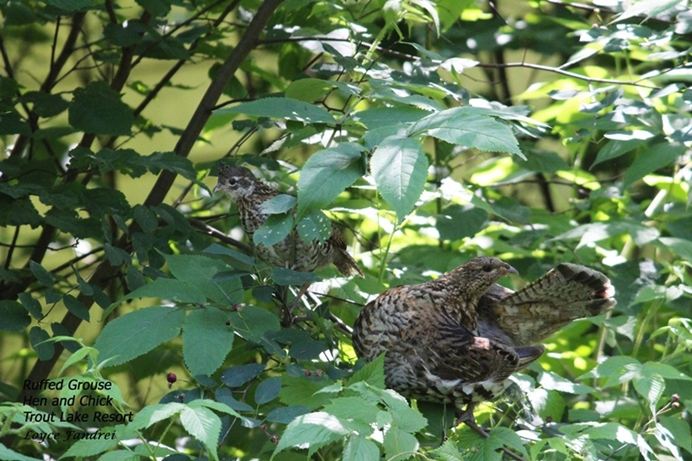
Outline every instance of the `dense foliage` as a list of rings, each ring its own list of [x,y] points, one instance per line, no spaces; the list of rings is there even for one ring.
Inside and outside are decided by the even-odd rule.
[[[692,230],[691,94],[688,55],[692,45],[692,17],[687,0],[598,1],[588,5],[550,0],[488,2],[472,0],[134,0],[6,0],[1,2],[0,153],[0,351],[0,458],[10,460],[61,459],[306,459],[552,459],[692,459],[692,361]],[[614,281],[618,305],[606,315],[576,322],[551,338],[545,356],[516,377],[506,397],[478,408],[475,416],[491,435],[485,439],[465,426],[453,427],[450,409],[413,403],[385,388],[381,362],[357,363],[348,332],[363,304],[391,286],[426,281],[477,255],[495,255],[516,267],[521,275],[501,282],[517,288],[560,262],[575,262],[602,270]],[[278,207],[255,242],[273,243],[297,226],[304,238],[326,238],[325,215],[338,222],[366,276],[346,280],[332,267],[308,274],[270,267],[254,259],[238,231],[238,211],[228,199],[212,193],[218,159],[251,166],[264,180],[297,196],[295,207]],[[87,421],[41,421],[56,408],[31,398],[62,397],[59,414],[91,413]],[[114,438],[40,441],[40,438],[94,427]],[[66,384],[60,392],[30,389],[48,377]],[[71,396],[109,397],[98,405],[69,405]],[[94,414],[112,414],[105,423]]]

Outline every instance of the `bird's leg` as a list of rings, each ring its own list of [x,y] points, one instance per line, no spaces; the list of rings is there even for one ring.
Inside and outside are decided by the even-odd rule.
[[[476,404],[472,402],[467,404],[466,408],[463,412],[459,409],[457,409],[456,414],[457,419],[456,424],[458,425],[463,423],[481,435],[483,437],[488,439],[489,435],[484,429],[477,425],[473,411]]]
[[[484,438],[489,438],[489,433],[477,425],[473,412],[475,405],[473,402],[468,404],[463,412],[457,409],[456,413],[457,421],[457,425],[463,422],[469,427],[478,433]],[[518,461],[527,461],[523,457],[515,453],[509,449],[503,446],[502,449],[508,456]]]

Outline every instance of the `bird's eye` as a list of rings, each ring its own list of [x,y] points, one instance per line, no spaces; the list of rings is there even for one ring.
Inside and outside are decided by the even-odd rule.
[[[229,178],[228,180],[228,184],[231,186],[236,186],[237,184],[237,179],[233,178]]]
[[[491,272],[493,269],[494,268],[490,265],[487,264],[483,266],[482,269],[485,272]]]

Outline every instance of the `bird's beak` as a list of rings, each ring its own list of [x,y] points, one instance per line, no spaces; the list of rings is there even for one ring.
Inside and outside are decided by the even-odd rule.
[[[507,274],[511,274],[518,275],[518,271],[510,265],[508,265],[507,272]]]
[[[213,192],[215,193],[219,192],[219,190],[221,185],[220,183],[216,183],[218,184],[214,187]]]

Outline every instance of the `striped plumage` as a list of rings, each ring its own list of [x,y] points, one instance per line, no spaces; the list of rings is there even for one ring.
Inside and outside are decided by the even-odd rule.
[[[331,222],[331,235],[327,240],[321,243],[315,240],[309,243],[304,241],[294,229],[285,239],[272,246],[267,246],[263,244],[253,245],[257,257],[272,266],[289,268],[298,271],[312,271],[333,263],[341,274],[348,276],[354,274],[363,275],[362,271],[355,260],[348,254],[346,243],[341,233],[335,225]],[[219,164],[218,184],[214,190],[223,192],[230,196],[236,203],[240,216],[241,225],[252,243],[254,233],[263,225],[268,216],[261,210],[261,205],[268,200],[280,195],[280,192],[260,181],[246,168]]]
[[[421,284],[392,288],[367,305],[359,315],[354,328],[353,342],[357,355],[369,362],[385,352],[385,384],[407,397],[426,401],[454,403],[459,409],[466,404],[470,410],[474,403],[495,398],[503,392],[509,383],[508,377],[540,357],[545,348],[536,344],[572,320],[598,314],[614,306],[612,285],[603,274],[588,268],[572,264],[561,264],[542,277],[515,292],[494,283],[503,276],[517,273],[515,269],[496,258],[479,256],[435,280]]]

